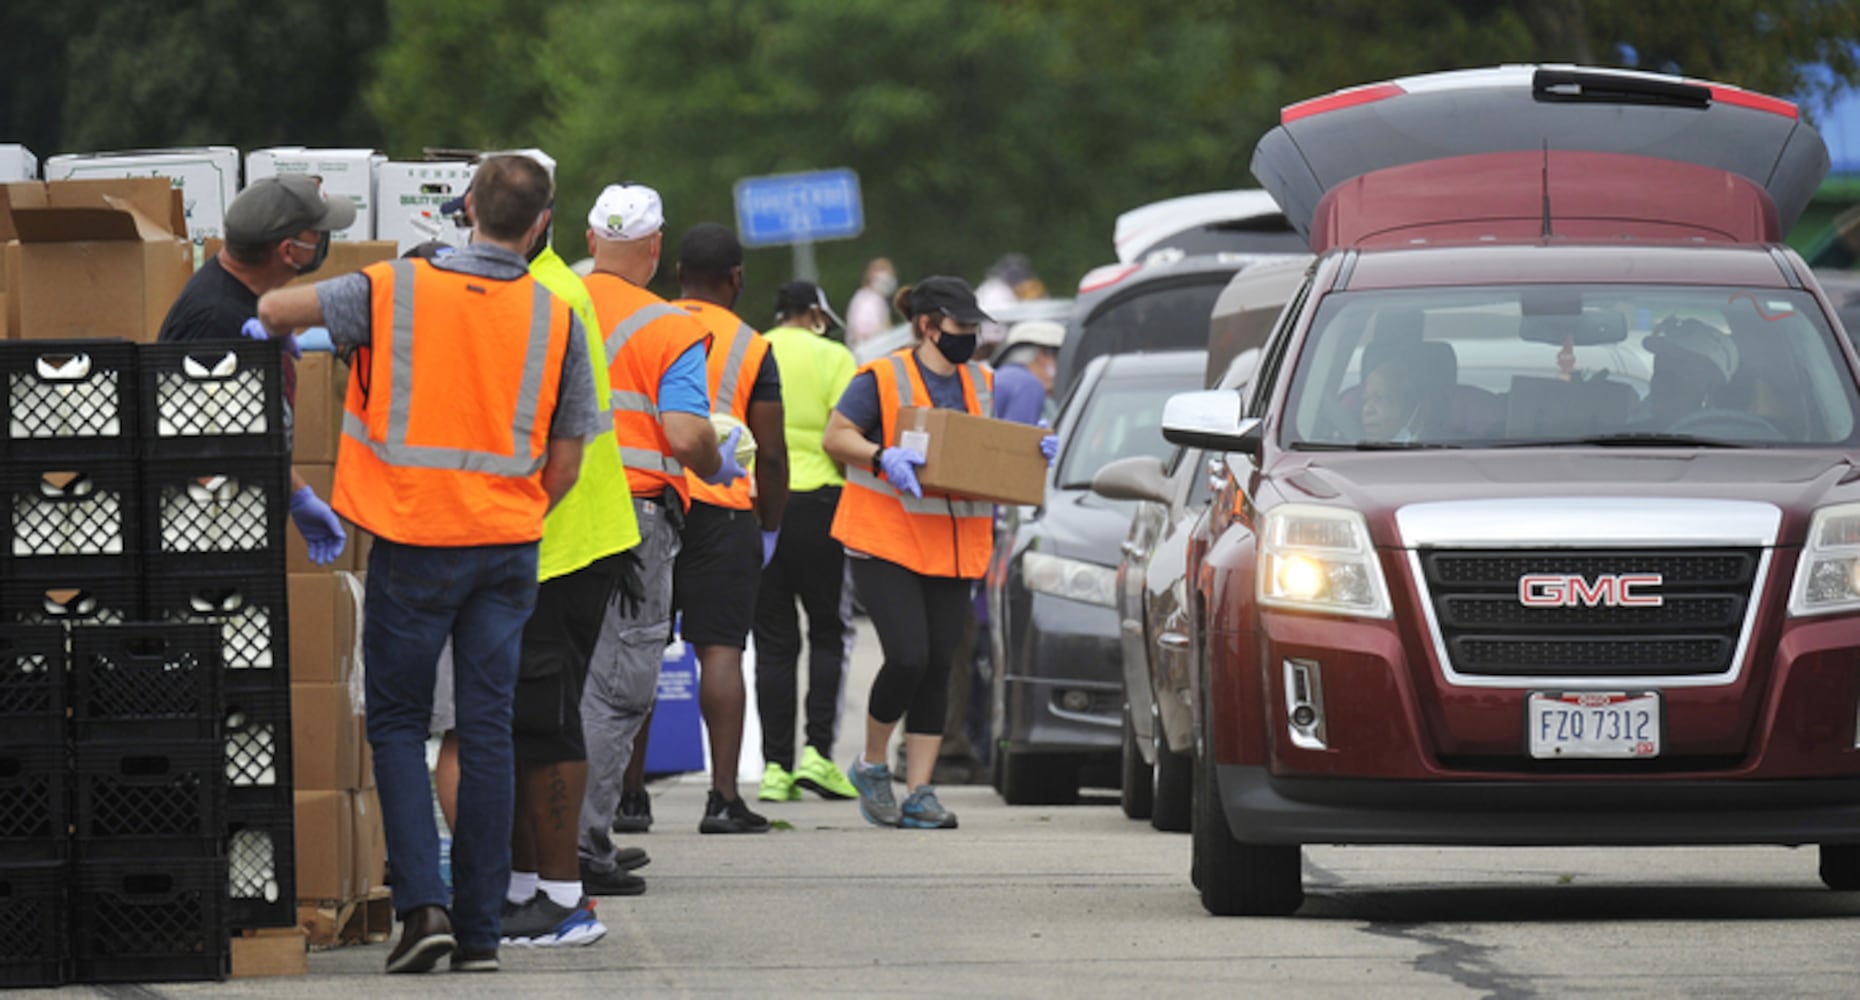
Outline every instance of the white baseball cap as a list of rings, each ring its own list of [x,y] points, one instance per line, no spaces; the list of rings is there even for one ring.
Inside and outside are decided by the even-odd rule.
[[[1029,320],[1013,324],[1005,341],[1005,346],[1025,344],[1056,350],[1063,346],[1065,338],[1065,328],[1061,323],[1045,320]]]
[[[605,188],[590,211],[588,218],[589,226],[599,238],[609,241],[633,241],[652,235],[663,227],[664,217],[661,197],[656,190],[641,184],[615,184]]]

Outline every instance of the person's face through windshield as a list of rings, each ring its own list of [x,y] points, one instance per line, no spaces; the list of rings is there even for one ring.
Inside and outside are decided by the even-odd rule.
[[[1421,403],[1418,384],[1415,379],[1405,377],[1401,364],[1390,361],[1378,366],[1365,378],[1360,417],[1365,440],[1394,441],[1402,431],[1410,429]]]

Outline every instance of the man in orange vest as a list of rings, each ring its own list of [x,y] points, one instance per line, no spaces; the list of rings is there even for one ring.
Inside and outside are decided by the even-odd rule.
[[[642,540],[635,550],[642,566],[642,590],[619,593],[609,605],[580,705],[590,773],[581,808],[579,849],[584,890],[593,895],[630,895],[644,891],[643,879],[617,868],[611,825],[620,801],[624,773],[635,750],[634,743],[655,701],[659,668],[672,625],[672,576],[689,495],[687,470],[709,484],[726,484],[745,475],[734,457],[736,434],[720,446],[712,423],[705,377],[708,332],[688,314],[645,289],[657,270],[662,246],[663,208],[658,192],[641,184],[618,184],[605,188],[589,213],[588,248],[596,264],[585,282],[602,324],[612,387],[611,410]]]
[[[747,425],[757,445],[753,491],[747,478],[719,487],[691,478],[691,505],[674,574],[674,604],[680,614],[682,637],[694,646],[700,670],[699,704],[709,735],[712,789],[699,828],[701,833],[761,833],[770,829],[767,819],[746,807],[736,784],[747,699],[741,664],[747,637],[752,628],[760,572],[773,553],[789,490],[781,384],[776,361],[765,339],[731,310],[743,288],[743,249],[731,229],[713,222],[693,226],[681,240],[677,270],[682,297],[674,302],[710,330],[708,385],[712,413],[726,414]]]
[[[364,636],[367,723],[393,876],[394,907],[404,932],[386,962],[388,972],[424,972],[450,954],[454,970],[496,970],[501,912],[509,880],[514,778],[512,711],[522,633],[535,602],[543,518],[578,478],[583,442],[602,428],[584,331],[568,306],[531,278],[525,253],[546,225],[553,186],[546,169],[525,156],[498,156],[480,164],[469,198],[477,227],[472,245],[440,261],[396,260],[315,285],[270,292],[259,301],[259,319],[272,332],[324,324],[337,348],[354,352],[334,488],[334,508],[378,537],[368,564]],[[448,914],[425,755],[437,660],[448,637],[453,640],[461,783],[452,859],[455,889]]]

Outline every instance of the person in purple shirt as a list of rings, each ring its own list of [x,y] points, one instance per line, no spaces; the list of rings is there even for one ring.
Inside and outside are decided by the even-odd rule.
[[[995,418],[1029,424],[1051,419],[1054,406],[1049,397],[1056,369],[1056,358],[1065,336],[1064,326],[1053,321],[1035,320],[1018,323],[1012,328],[997,358],[994,388]]]

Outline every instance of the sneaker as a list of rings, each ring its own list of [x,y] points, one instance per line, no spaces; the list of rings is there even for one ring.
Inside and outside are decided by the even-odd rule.
[[[909,794],[901,807],[901,826],[908,828],[925,829],[954,829],[958,826],[957,816],[942,806],[932,785],[924,785]]]
[[[401,920],[402,930],[400,941],[388,956],[386,967],[387,973],[423,973],[429,971],[442,959],[452,954],[457,946],[446,909],[437,905],[426,905],[414,909]]]
[[[771,829],[767,818],[750,811],[740,796],[726,801],[715,788],[709,792],[705,814],[699,825],[699,832],[705,834],[764,833]]]
[[[800,762],[794,773],[793,782],[799,788],[806,788],[828,799],[847,800],[858,798],[858,791],[836,764],[810,745],[804,748]],[[798,789],[793,797],[800,798]]]
[[[501,968],[497,951],[493,949],[480,949],[460,947],[453,952],[450,961],[451,971],[465,973],[498,972]]]
[[[767,763],[758,791],[758,800],[775,802],[800,800],[802,796],[796,785],[796,777],[772,761]]]
[[[604,937],[608,929],[596,918],[594,900],[584,896],[576,907],[570,908],[556,903],[540,890],[531,900],[503,919],[503,945],[538,948],[589,946]]]
[[[900,811],[891,787],[891,775],[889,769],[883,765],[869,765],[856,761],[849,770],[849,779],[858,794],[861,814],[870,824],[897,827],[900,823]]]
[[[612,827],[613,831],[619,833],[643,833],[648,831],[652,825],[651,798],[643,789],[638,791],[623,791]]]
[[[633,896],[643,894],[646,890],[646,881],[639,876],[618,869],[605,872],[599,871],[589,865],[585,859],[579,864],[579,875],[585,892],[592,896]]]

